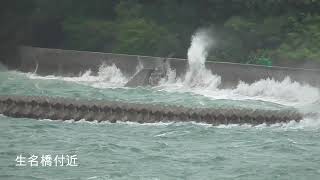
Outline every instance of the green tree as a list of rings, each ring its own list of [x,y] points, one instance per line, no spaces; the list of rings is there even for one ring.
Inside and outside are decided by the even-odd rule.
[[[12,0],[5,0],[1,2],[0,11],[0,22],[1,26],[0,31],[0,61],[6,61],[10,56],[15,55],[15,49],[17,45],[21,44],[25,44],[30,41],[30,34],[31,28],[29,24],[32,14],[35,8],[35,4],[33,0],[28,1]]]
[[[63,32],[65,33],[66,37],[64,41],[64,48],[71,49],[83,50],[98,51],[110,52],[113,48],[109,44],[113,44],[114,40],[115,32],[115,27],[113,23],[109,21],[90,19],[68,18],[63,23]]]
[[[214,60],[238,62],[247,62],[255,56],[253,63],[260,63],[260,59],[270,59],[276,65],[282,64],[286,65],[303,63],[307,61],[319,62],[320,56],[318,52],[320,43],[319,38],[319,32],[320,0],[267,0],[263,1],[251,0],[203,0],[199,1],[181,0],[98,0],[66,0],[62,1],[56,0],[3,0],[0,9],[0,55],[10,54],[8,49],[23,44],[44,47],[99,51],[164,56],[174,53],[176,57],[186,57],[187,51],[190,44],[190,38],[197,29],[203,27],[213,27],[216,45],[209,55]]]
[[[156,55],[161,55],[163,56],[168,54],[178,46],[175,37],[171,36],[169,32],[166,29],[144,19],[132,19],[129,21],[125,21],[119,24],[116,36],[117,38],[116,46],[114,50],[119,53],[138,54],[151,55],[149,54]]]

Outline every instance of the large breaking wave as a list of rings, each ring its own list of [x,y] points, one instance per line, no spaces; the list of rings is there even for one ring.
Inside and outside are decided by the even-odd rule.
[[[165,80],[161,81],[160,90],[172,91],[191,92],[212,98],[213,99],[252,100],[258,100],[272,102],[295,107],[306,114],[312,114],[312,116],[306,116],[300,123],[293,122],[286,124],[277,124],[273,126],[288,127],[305,127],[320,126],[320,90],[307,84],[303,84],[291,80],[290,77],[286,77],[283,81],[277,81],[273,79],[262,79],[251,84],[240,81],[236,87],[232,89],[219,89],[221,82],[221,77],[213,73],[205,67],[205,61],[208,55],[208,51],[214,42],[208,33],[208,31],[200,30],[193,35],[188,53],[189,68],[185,76],[186,77],[176,77],[174,71],[170,69],[169,71],[173,71],[168,74],[167,81]],[[231,127],[227,125],[222,127]]]
[[[240,81],[235,89],[219,89],[221,82],[221,77],[213,73],[205,67],[205,62],[208,55],[208,51],[214,43],[208,31],[204,30],[200,30],[192,36],[191,44],[188,53],[188,58],[189,68],[185,76],[186,77],[176,77],[176,73],[170,69],[167,79],[162,81],[161,80],[160,89],[171,91],[181,91],[183,92],[188,91],[210,97],[214,99],[231,99],[235,100],[252,99],[269,101],[286,105],[295,105],[308,104],[312,103],[320,98],[320,94],[318,89],[307,84],[303,84],[293,81],[288,77],[281,81],[277,81],[273,79],[262,79],[251,84]]]
[[[320,114],[320,93],[318,88],[305,84],[293,81],[288,77],[281,81],[277,81],[273,79],[262,79],[251,84],[248,84],[240,81],[236,87],[232,89],[220,89],[221,81],[221,77],[213,73],[205,67],[205,63],[209,49],[215,44],[207,30],[201,30],[192,35],[191,44],[188,53],[188,59],[189,67],[184,77],[177,77],[175,71],[171,69],[168,70],[168,74],[166,78],[161,80],[159,86],[152,88],[156,91],[179,92],[189,92],[208,97],[212,99],[250,100],[255,100],[271,102],[298,108],[302,111],[309,112]],[[45,76],[39,76],[35,74],[28,74],[28,78],[35,79],[60,80],[74,82],[95,87],[96,88],[105,88],[122,87],[128,82],[129,78],[124,76],[122,72],[114,65],[109,66],[105,65],[101,65],[97,74],[95,75],[89,70],[77,77]],[[320,120],[319,116],[314,116],[312,117],[307,117],[298,125],[304,124],[320,124]]]
[[[88,70],[84,72],[84,73],[79,76],[73,77],[67,77],[50,75],[48,76],[40,76],[34,73],[29,73],[28,76],[29,78],[34,79],[55,80],[61,80],[65,81],[74,82],[86,85],[89,85],[96,88],[102,88],[119,87],[123,86],[127,83],[128,79],[128,78],[123,75],[119,68],[118,68],[113,64],[110,66],[103,64],[98,68],[98,72],[95,76],[91,70]]]
[[[176,74],[174,70],[169,69],[167,78],[161,80],[160,85],[152,89],[156,90],[172,92],[189,92],[201,95],[215,99],[221,99],[244,100],[248,99],[268,101],[285,105],[296,106],[312,104],[320,99],[320,93],[318,88],[305,84],[293,81],[288,77],[281,81],[277,81],[273,79],[262,79],[251,84],[248,84],[240,81],[236,87],[232,89],[220,89],[221,77],[211,72],[212,71],[204,66],[208,53],[208,51],[214,43],[207,30],[200,30],[193,35],[188,53],[188,59],[189,67],[184,77],[176,77]],[[26,74],[29,78],[34,79],[59,80],[74,82],[92,86],[96,88],[102,88],[123,87],[128,82],[129,78],[125,76],[114,64],[110,66],[104,64],[100,66],[97,74],[95,76],[90,69],[78,77],[46,76],[40,76],[33,73]]]

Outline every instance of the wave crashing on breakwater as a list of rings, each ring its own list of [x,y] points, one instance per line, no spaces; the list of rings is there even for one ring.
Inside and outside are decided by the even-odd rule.
[[[318,113],[315,107],[312,111],[305,107],[311,107],[319,106],[315,102],[319,101],[319,89],[316,88],[309,85],[293,81],[288,77],[281,81],[277,81],[273,79],[262,79],[251,84],[248,84],[240,81],[236,87],[231,89],[222,89],[218,87],[221,85],[221,77],[213,73],[205,67],[205,62],[208,55],[208,51],[214,46],[214,40],[212,40],[212,36],[207,30],[200,30],[193,35],[188,53],[188,62],[189,66],[185,75],[176,78],[176,74],[173,69],[169,69],[168,77],[162,80],[159,86],[151,88],[154,91],[164,91],[168,93],[190,93],[196,95],[200,95],[215,100],[249,100],[270,102],[297,108],[309,113]],[[125,76],[118,67],[114,65],[101,65],[97,74],[93,73],[89,70],[77,77],[47,76],[41,76],[31,73],[26,75],[31,79],[56,80],[80,84],[86,86],[90,86],[99,89],[118,88],[122,88],[130,78]]]

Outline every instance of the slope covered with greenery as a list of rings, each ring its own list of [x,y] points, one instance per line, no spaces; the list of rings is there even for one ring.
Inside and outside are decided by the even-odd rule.
[[[199,28],[209,28],[213,31],[215,46],[210,53],[210,60],[250,63],[298,66],[307,62],[320,62],[320,11],[320,0],[204,0],[198,1],[182,0],[55,0],[3,0],[0,9],[0,56],[5,56],[9,49],[18,44],[22,44],[43,47],[71,49],[159,56],[166,56],[173,53],[175,57],[185,58],[192,34]]]

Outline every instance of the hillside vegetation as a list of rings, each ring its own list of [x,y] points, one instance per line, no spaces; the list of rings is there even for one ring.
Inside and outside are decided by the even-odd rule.
[[[68,0],[3,0],[0,7],[0,53],[3,58],[14,47],[19,44],[43,47],[83,50],[159,56],[166,56],[173,53],[175,57],[185,58],[190,44],[190,37],[199,28],[210,28],[215,42],[215,47],[211,50],[209,58],[211,60],[247,63],[298,66],[308,63],[320,64],[320,0],[204,0],[198,1],[182,0]]]

